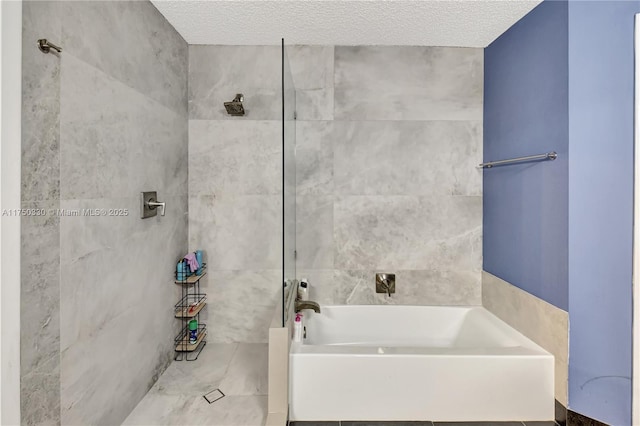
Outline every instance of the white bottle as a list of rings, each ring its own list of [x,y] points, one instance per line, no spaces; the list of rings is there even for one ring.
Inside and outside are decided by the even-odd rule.
[[[302,301],[308,300],[308,282],[306,278],[302,278],[300,282],[298,288],[298,292],[297,294],[298,300],[304,300]]]
[[[294,342],[301,342],[302,340],[302,319],[300,314],[296,314],[296,317],[294,323]]]

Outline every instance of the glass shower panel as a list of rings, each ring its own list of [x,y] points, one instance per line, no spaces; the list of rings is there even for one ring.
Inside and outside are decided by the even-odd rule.
[[[283,38],[282,43],[282,121],[283,185],[282,189],[283,227],[283,282],[282,299],[283,307],[282,324],[286,323],[286,314],[285,303],[288,291],[295,291],[296,275],[296,182],[295,141],[296,135],[295,110],[296,94],[287,54]]]

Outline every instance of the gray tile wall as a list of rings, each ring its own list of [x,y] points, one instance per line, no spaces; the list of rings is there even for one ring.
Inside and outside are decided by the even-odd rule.
[[[482,157],[483,53],[481,49],[424,47],[349,47],[319,48],[311,55],[306,47],[300,49],[317,61],[310,68],[317,74],[315,86],[322,86],[333,100],[331,113],[299,115],[297,126],[298,192],[297,196],[298,276],[310,278],[311,298],[325,304],[399,304],[454,305],[481,304],[481,276],[482,174],[476,167]],[[375,293],[374,277],[376,272],[396,273],[396,294],[391,297]],[[313,74],[309,70],[301,80],[313,87],[308,78]],[[323,58],[320,51],[334,50],[331,56]],[[301,76],[294,75],[297,84]]]
[[[281,54],[278,46],[212,46],[190,45],[189,54],[189,250],[204,249],[209,274],[202,280],[209,298],[209,308],[200,316],[206,319],[209,329],[208,340],[215,342],[267,342],[269,323],[279,300],[282,277],[282,154]],[[233,118],[227,114],[223,104],[233,99],[236,93],[244,93],[246,116]]]
[[[448,48],[295,46],[287,49],[296,90],[297,221],[298,277],[309,276],[313,298],[323,303],[481,304],[481,172],[476,167],[482,157],[482,114],[483,54],[481,49]],[[268,321],[279,298],[281,258],[281,154],[280,48],[271,46],[189,46],[189,159],[190,249],[204,248],[211,269],[207,286],[209,294],[222,302],[209,310],[212,341],[266,342]],[[391,299],[375,294],[373,284],[375,271],[397,272],[397,294]],[[246,117],[228,117],[222,104],[241,92],[245,95]]]
[[[21,221],[21,348],[21,413],[23,425],[51,425],[60,424],[60,259],[59,235],[60,225],[59,218],[52,215],[40,216],[24,215]],[[23,2],[22,103],[22,146],[21,207],[25,209],[58,209],[60,205],[59,155],[60,151],[59,117],[60,113],[60,57],[53,54],[45,55],[36,48],[36,39],[47,37],[55,42],[61,39],[61,29],[58,5],[54,2]]]
[[[24,2],[23,201],[24,205],[66,209],[128,209],[128,216],[49,216],[23,221],[22,382],[23,423],[28,424],[120,424],[171,361],[173,336],[178,324],[170,314],[179,293],[171,278],[176,260],[187,250],[187,193],[187,44],[148,1],[99,2]],[[144,220],[139,219],[139,191],[154,190],[167,202],[167,216]],[[35,40],[44,36],[65,49],[60,56],[42,54],[35,47]]]

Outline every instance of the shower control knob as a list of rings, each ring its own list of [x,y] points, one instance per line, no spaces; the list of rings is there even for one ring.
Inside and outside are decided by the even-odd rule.
[[[160,213],[161,217],[165,215],[165,202],[158,202],[154,200],[150,200],[146,203],[149,207],[149,209],[153,210],[159,207],[161,208]]]

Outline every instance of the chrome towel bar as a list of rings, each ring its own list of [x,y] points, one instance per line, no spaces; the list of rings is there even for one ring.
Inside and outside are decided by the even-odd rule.
[[[504,160],[492,161],[484,163],[480,163],[478,167],[485,168],[491,168],[495,166],[504,165],[521,162],[531,161],[554,160],[557,158],[557,153],[554,151],[542,154],[527,156],[509,159]]]

